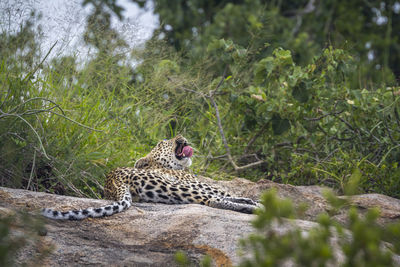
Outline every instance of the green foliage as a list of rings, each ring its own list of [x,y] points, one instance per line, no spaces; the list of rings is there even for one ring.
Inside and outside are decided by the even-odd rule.
[[[111,28],[111,14],[104,9],[103,5],[98,4],[94,4],[94,9],[91,15],[87,16],[87,25],[86,30],[83,37],[86,44],[93,46],[98,49],[98,54],[107,56],[113,54],[117,48],[123,47],[127,46],[126,42],[121,38],[119,36],[116,30]]]
[[[266,207],[259,210],[253,224],[258,231],[242,241],[244,251],[251,251],[252,256],[244,258],[240,266],[278,266],[292,261],[296,266],[325,266],[329,264],[336,266],[340,263],[340,266],[395,266],[392,255],[399,252],[400,239],[399,223],[394,224],[384,227],[378,224],[379,211],[375,209],[370,210],[362,217],[354,207],[348,210],[349,216],[348,224],[345,228],[333,221],[328,214],[320,214],[316,225],[310,229],[306,233],[286,218],[295,218],[295,211],[289,200],[278,200],[275,192],[271,190],[262,195],[262,204]],[[336,209],[343,208],[346,203],[329,192],[327,199]],[[277,232],[277,225],[289,229]],[[338,253],[344,257],[343,262],[338,262]],[[357,171],[353,175],[357,176]]]
[[[83,71],[70,72],[67,68],[68,75],[50,67],[43,73],[41,79],[26,81],[4,65],[1,73],[2,103],[0,119],[2,139],[0,143],[5,152],[1,156],[1,170],[6,179],[3,185],[50,191],[63,194],[68,192],[80,195],[99,196],[101,191],[101,181],[108,169],[120,165],[127,165],[150,150],[151,146],[164,137],[155,131],[151,134],[146,119],[156,123],[160,116],[153,116],[149,113],[139,116],[142,100],[138,97],[145,92],[137,90],[137,95],[132,95],[132,87],[127,73],[119,72],[120,76],[102,82],[92,75],[92,66],[90,62]],[[114,69],[115,65],[103,59],[103,71],[107,74],[107,68]],[[150,144],[143,143],[143,137],[149,138]]]
[[[113,14],[117,15],[119,19],[122,19],[122,11],[124,11],[124,8],[118,5],[117,4],[117,0],[85,0],[82,2],[82,6],[84,7],[88,5],[91,5],[95,7],[95,8],[102,7],[106,7],[110,10],[111,10]]]
[[[20,213],[9,215],[0,215],[0,266],[14,266],[16,261],[16,254],[22,249],[35,249],[37,253],[32,255],[32,258],[22,264],[26,265],[38,265],[48,256],[52,249],[53,248],[43,245],[39,235],[45,235],[46,231],[41,220],[21,211]]]
[[[79,58],[72,55],[45,60],[33,49],[40,42],[31,23],[23,24],[17,32],[2,31],[4,45],[0,45],[0,149],[5,152],[0,155],[1,185],[96,197],[101,197],[103,179],[106,172],[118,166],[129,166],[160,140],[181,133],[188,137],[196,148],[193,170],[197,172],[219,178],[229,177],[233,169],[226,161],[226,149],[218,127],[215,107],[208,96],[212,93],[233,160],[240,166],[260,160],[264,163],[234,174],[253,180],[265,178],[292,184],[325,184],[344,192],[345,185],[355,179],[353,171],[357,169],[355,192],[378,192],[399,198],[400,186],[398,163],[400,159],[399,104],[400,88],[385,78],[374,84],[365,76],[359,76],[360,82],[355,83],[354,77],[365,64],[356,53],[349,53],[349,49],[315,45],[321,36],[311,36],[310,31],[312,15],[304,15],[303,22],[297,34],[293,33],[294,21],[280,11],[285,6],[297,11],[302,5],[283,2],[266,4],[261,1],[252,1],[211,3],[207,6],[189,1],[164,9],[163,3],[156,1],[156,10],[176,8],[176,13],[161,13],[174,21],[166,41],[155,38],[143,47],[126,54],[127,44],[111,25],[111,14],[120,12],[115,1],[84,1],[94,7],[89,17],[85,37],[86,43],[97,50],[88,58]],[[194,15],[182,29],[177,26],[186,19],[188,9]],[[198,37],[191,39],[194,29],[186,27],[192,23],[198,24]],[[179,46],[185,46],[187,50],[175,51]],[[176,42],[180,43],[173,48],[167,44]],[[357,21],[358,30],[365,24]],[[22,63],[29,54],[29,63]],[[30,40],[21,41],[23,35]]]
[[[189,260],[185,253],[183,251],[180,251],[176,252],[175,256],[175,260],[178,265],[182,267],[187,266],[189,266],[190,261]]]
[[[18,67],[22,71],[26,68],[32,68],[35,63],[35,61],[40,54],[40,44],[36,41],[38,36],[42,34],[40,27],[41,26],[35,25],[35,21],[41,19],[41,14],[39,14],[33,10],[29,14],[25,21],[23,21],[20,25],[16,25],[14,21],[15,17],[24,16],[26,11],[25,9],[30,10],[29,6],[24,6],[19,2],[13,3],[2,3],[2,7],[0,10],[0,48],[2,60],[8,64],[8,67],[17,69]],[[15,57],[19,57],[17,61],[13,60]]]
[[[177,251],[174,256],[176,264],[181,267],[195,266],[208,267],[212,266],[211,263],[211,257],[207,255],[205,255],[199,263],[200,264],[194,264],[188,257],[184,251]]]
[[[33,64],[20,64],[25,58],[25,54],[9,53],[9,48],[15,46],[17,50],[28,51],[32,43],[36,45],[40,40],[33,33],[33,24],[28,22],[26,27],[22,27],[15,33],[1,32],[8,39],[1,39],[8,44],[0,47],[0,145],[1,152],[0,163],[1,185],[36,190],[43,190],[60,194],[73,194],[83,196],[100,197],[102,193],[102,181],[106,172],[118,165],[131,165],[133,161],[147,152],[160,139],[166,138],[164,132],[151,131],[151,127],[155,128],[164,115],[154,116],[145,110],[152,110],[150,106],[142,106],[140,96],[145,95],[148,88],[135,90],[132,80],[132,71],[125,57],[113,55],[118,46],[107,45],[103,47],[98,47],[97,55],[90,61],[83,62],[73,56],[53,59],[50,65],[37,54],[31,55]],[[114,44],[115,35],[104,35],[105,28],[95,28],[102,26],[111,26],[107,25],[91,25],[91,31],[103,31],[102,38],[110,38],[108,44]],[[21,42],[19,36],[30,37],[29,42]],[[144,142],[142,136],[149,141]],[[25,33],[32,32],[31,36]]]
[[[398,36],[400,16],[396,1],[374,1],[366,2],[361,0],[349,1],[344,0],[308,1],[267,1],[263,0],[221,1],[207,1],[185,0],[175,1],[173,6],[166,0],[133,0],[143,8],[149,2],[154,3],[154,12],[159,16],[160,24],[158,30],[154,32],[153,39],[163,39],[178,51],[186,51],[189,57],[196,60],[203,57],[207,45],[214,40],[228,39],[244,47],[259,51],[253,56],[260,60],[277,47],[282,47],[291,50],[296,61],[301,65],[309,64],[314,55],[329,45],[349,49],[356,56],[358,63],[358,72],[353,74],[352,81],[360,87],[366,87],[370,85],[370,81],[379,82],[389,82],[394,84],[400,72],[399,65],[399,40]],[[267,42],[271,44],[270,48],[263,46]]]
[[[360,167],[362,188],[372,191],[378,191],[398,188],[396,184],[398,173],[397,169],[398,133],[397,129],[399,120],[389,118],[397,118],[398,87],[378,88],[373,90],[349,88],[348,77],[353,71],[354,60],[343,50],[330,48],[326,49],[308,65],[304,67],[297,66],[293,60],[290,51],[277,48],[271,54],[253,65],[254,80],[240,86],[232,86],[230,93],[240,96],[233,101],[234,110],[231,117],[227,114],[225,121],[232,119],[232,123],[239,118],[243,121],[242,129],[235,136],[242,136],[250,132],[256,132],[257,140],[244,150],[253,151],[265,156],[267,161],[271,163],[269,172],[286,182],[313,183],[324,182],[342,189],[349,177],[349,171]],[[233,66],[231,78],[228,83],[233,85],[238,79],[242,80],[243,72],[236,74]],[[382,177],[393,176],[387,180],[377,179],[376,175]],[[279,166],[279,170],[274,171],[274,166]],[[385,167],[381,168],[384,160],[386,162]],[[391,155],[390,159],[385,155]]]

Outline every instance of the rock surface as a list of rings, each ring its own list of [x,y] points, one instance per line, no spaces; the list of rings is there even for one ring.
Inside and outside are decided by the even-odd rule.
[[[95,219],[88,219],[81,221],[64,221],[46,220],[47,235],[42,237],[46,244],[52,244],[54,249],[50,257],[46,258],[45,265],[50,266],[70,265],[75,266],[88,265],[105,266],[176,266],[174,259],[176,251],[181,250],[186,252],[193,263],[199,262],[205,254],[210,255],[215,265],[220,266],[229,266],[239,263],[238,248],[238,241],[253,231],[250,223],[254,216],[226,210],[221,210],[199,205],[172,205],[145,203],[136,203],[128,210],[110,217]],[[216,181],[200,176],[200,180],[221,186],[238,195],[258,199],[261,192],[270,188],[276,188],[279,196],[292,199],[296,203],[304,202],[309,206],[309,210],[305,216],[304,220],[296,220],[287,225],[279,225],[277,230],[282,231],[295,225],[306,231],[316,224],[313,221],[319,212],[330,210],[322,195],[323,189],[317,186],[296,186],[277,184],[270,181],[261,181],[256,183],[243,179],[237,178],[231,181]],[[65,211],[65,210],[106,205],[110,201],[69,197],[0,187],[0,214],[18,209],[26,209],[32,212],[36,211],[43,207],[49,207]],[[384,224],[398,220],[400,216],[400,200],[377,194],[366,194],[352,197],[351,201],[363,210],[375,206],[380,207],[382,212],[380,222]],[[35,252],[25,248],[18,258],[18,262],[23,262]],[[346,222],[346,214],[340,212],[335,216],[339,221]]]

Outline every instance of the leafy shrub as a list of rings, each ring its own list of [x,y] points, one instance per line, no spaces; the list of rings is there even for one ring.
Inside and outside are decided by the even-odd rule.
[[[194,264],[188,257],[184,251],[178,251],[177,253],[176,251],[174,258],[176,263],[181,267],[185,267],[197,265],[203,267],[210,267],[211,265],[211,258],[209,255],[205,255],[202,259],[198,264]]]
[[[45,235],[46,231],[44,228],[42,220],[23,212],[21,212],[14,214],[4,214],[0,215],[0,266],[12,266],[16,263],[16,259],[19,251],[27,248],[36,250],[37,254],[31,255],[32,257],[27,261],[22,263],[26,265],[38,265],[48,256],[52,249],[53,248],[43,244],[40,235]]]
[[[278,181],[299,184],[318,184],[322,183],[342,189],[354,169],[360,169],[362,176],[361,188],[368,192],[381,192],[398,197],[399,188],[398,181],[399,173],[397,167],[399,160],[398,126],[400,122],[398,112],[399,87],[351,88],[349,80],[356,64],[351,56],[346,51],[339,49],[327,48],[309,64],[305,66],[297,66],[293,59],[290,51],[279,48],[274,49],[272,54],[250,65],[250,73],[242,68],[246,64],[235,56],[240,52],[245,59],[251,56],[252,51],[244,51],[231,42],[222,40],[209,44],[210,51],[232,56],[230,61],[224,60],[230,66],[231,74],[221,90],[227,97],[219,97],[219,105],[224,107],[229,104],[229,114],[222,111],[225,127],[229,133],[229,142],[236,155],[255,155],[265,160],[263,169],[268,171],[270,177]],[[244,75],[251,76],[252,71],[253,79],[243,83]]]
[[[289,200],[279,201],[275,192],[272,190],[263,194],[262,203],[266,209],[259,210],[253,224],[258,232],[241,241],[245,251],[250,251],[251,256],[243,259],[240,266],[278,266],[284,263],[292,262],[297,266],[326,266],[327,264],[345,266],[396,266],[392,256],[400,252],[400,223],[384,226],[378,224],[379,211],[375,209],[369,210],[364,217],[360,216],[354,207],[350,208],[348,224],[344,227],[332,220],[328,214],[320,214],[316,225],[305,233],[286,218],[296,218],[296,211]],[[336,197],[331,193],[327,195],[327,199],[334,208],[342,208],[346,203]],[[285,225],[290,228],[281,234],[276,231],[278,225]],[[338,258],[338,253],[343,256]],[[342,257],[342,262],[337,260]]]

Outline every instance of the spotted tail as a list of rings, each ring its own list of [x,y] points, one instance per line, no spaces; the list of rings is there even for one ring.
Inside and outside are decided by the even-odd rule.
[[[88,218],[93,218],[109,216],[123,211],[124,210],[129,208],[132,204],[131,195],[128,190],[125,194],[122,200],[113,203],[109,205],[97,208],[90,207],[86,209],[72,210],[64,212],[59,211],[47,208],[42,209],[42,215],[48,218],[62,220],[80,220]]]

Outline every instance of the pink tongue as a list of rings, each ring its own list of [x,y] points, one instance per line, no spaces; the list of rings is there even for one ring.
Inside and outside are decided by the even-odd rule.
[[[189,157],[189,158],[193,155],[193,151],[192,147],[188,146],[185,146],[182,151],[182,155],[185,157]]]

